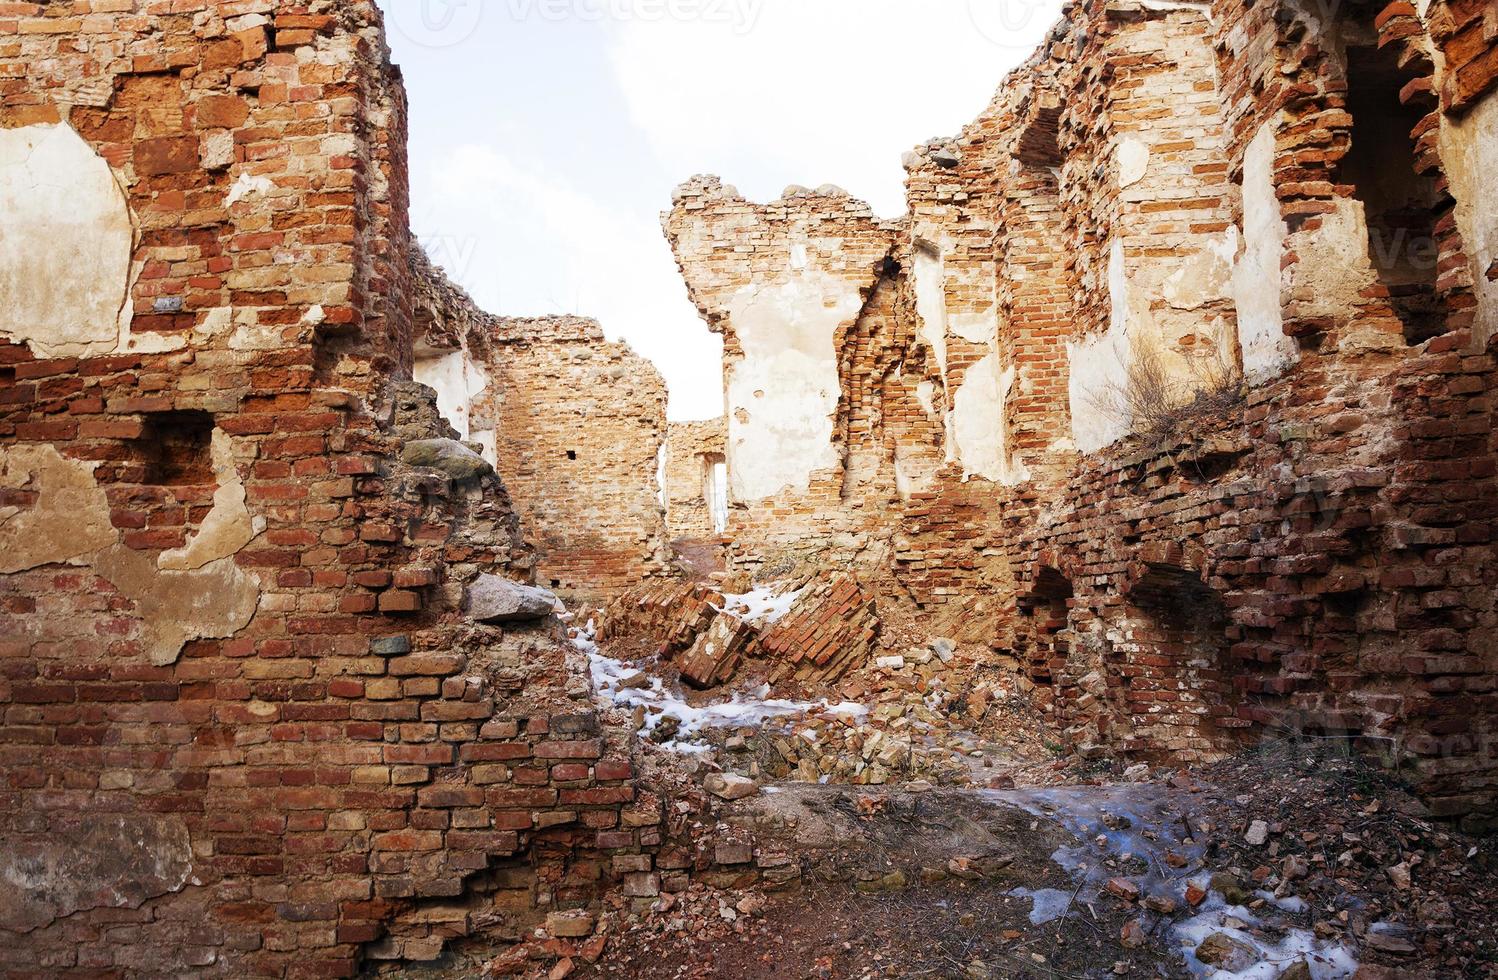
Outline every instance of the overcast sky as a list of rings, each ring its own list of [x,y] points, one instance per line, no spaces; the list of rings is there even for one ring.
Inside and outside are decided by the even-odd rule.
[[[598,317],[610,339],[622,338],[655,362],[670,384],[672,419],[705,418],[722,413],[720,346],[691,305],[658,222],[674,186],[696,173],[717,173],[752,200],[772,201],[787,184],[838,184],[891,218],[903,212],[902,152],[930,138],[954,134],[986,105],[1006,70],[1026,57],[1059,13],[1060,0],[383,0],[396,62],[403,68],[411,103],[412,224],[434,259],[491,312],[515,315],[573,313]]]

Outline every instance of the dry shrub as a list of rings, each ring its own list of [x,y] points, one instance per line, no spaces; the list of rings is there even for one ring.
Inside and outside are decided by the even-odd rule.
[[[1152,346],[1141,346],[1133,355],[1124,382],[1110,384],[1097,395],[1095,406],[1104,411],[1125,414],[1132,419],[1133,433],[1156,443],[1163,443],[1187,434],[1193,422],[1226,414],[1241,403],[1245,394],[1244,380],[1236,365],[1220,352],[1186,358],[1191,373],[1185,379],[1173,377],[1158,349]]]

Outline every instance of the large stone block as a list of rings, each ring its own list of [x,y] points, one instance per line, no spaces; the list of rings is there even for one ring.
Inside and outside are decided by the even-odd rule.
[[[469,618],[477,622],[488,623],[531,621],[545,618],[555,611],[557,604],[556,596],[547,590],[514,582],[494,575],[482,574],[468,587],[466,605]]]

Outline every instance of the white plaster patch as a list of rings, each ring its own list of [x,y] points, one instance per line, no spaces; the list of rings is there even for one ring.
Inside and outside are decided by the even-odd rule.
[[[934,398],[935,392],[935,385],[929,381],[919,381],[915,389],[915,397],[928,417],[934,417],[936,413]]]
[[[1498,258],[1498,97],[1490,94],[1458,120],[1443,118],[1440,131],[1441,156],[1456,203],[1455,213],[1458,229],[1471,259],[1477,304],[1473,339],[1480,347],[1498,331],[1498,281],[1488,280],[1486,272]]]
[[[213,307],[205,313],[202,320],[195,328],[195,332],[204,337],[211,337],[225,332],[233,327],[233,307]]]
[[[727,366],[728,404],[741,407],[729,416],[729,475],[733,500],[745,502],[765,499],[788,487],[807,489],[813,472],[835,466],[839,459],[832,441],[834,417],[840,390],[834,336],[839,325],[856,318],[863,305],[857,285],[822,272],[804,271],[782,284],[743,287],[731,297],[726,307],[744,355]]]
[[[28,508],[6,508],[0,515],[0,574],[9,574],[41,565],[74,561],[117,541],[118,533],[109,520],[109,501],[92,474],[98,463],[68,459],[50,444],[19,444],[0,449],[0,487],[37,493],[36,503]]]
[[[275,190],[276,185],[267,177],[242,173],[232,186],[226,198],[226,206],[231,206],[254,195],[264,194]]]
[[[1260,129],[1246,149],[1242,190],[1244,221],[1243,250],[1234,267],[1231,287],[1236,306],[1238,338],[1245,377],[1253,385],[1280,375],[1299,358],[1297,344],[1283,332],[1281,263],[1288,229],[1282,218],[1273,183],[1276,120],[1269,120]]]
[[[917,334],[931,349],[938,365],[940,376],[945,384],[947,364],[946,338],[947,330],[947,313],[943,261],[938,251],[932,246],[919,242],[914,250],[914,279],[917,312],[921,321]]]
[[[970,343],[977,344],[992,344],[996,339],[998,331],[997,308],[992,306],[981,311],[957,314],[948,314],[947,321],[950,333]]]
[[[1383,350],[1402,345],[1402,338],[1373,327],[1361,328],[1351,313],[1361,301],[1360,291],[1377,280],[1368,252],[1368,232],[1363,204],[1355,199],[1339,198],[1333,202],[1335,210],[1322,216],[1320,228],[1295,236],[1294,249],[1300,258],[1293,267],[1292,295],[1302,316],[1326,317],[1344,325],[1338,344],[1343,351]]]
[[[438,357],[417,359],[413,372],[414,379],[433,388],[437,393],[437,406],[441,414],[459,434],[461,440],[469,439],[472,400],[488,387],[489,379],[480,366],[469,358],[465,351],[456,350]]]
[[[211,451],[217,486],[212,508],[193,537],[180,548],[164,551],[158,557],[158,569],[175,571],[190,571],[235,554],[248,544],[265,528],[264,517],[252,517],[247,507],[245,490],[232,454],[232,440],[220,429],[215,428],[212,435]]]
[[[667,466],[669,455],[669,439],[663,439],[658,448],[656,456],[656,467],[655,474],[657,502],[663,511],[667,509],[669,500]]]
[[[1012,366],[1000,373],[997,355],[991,352],[966,370],[962,384],[953,397],[951,428],[957,458],[962,464],[965,478],[977,475],[994,482],[1013,484],[1024,478],[1024,474],[1013,472],[1008,459],[1004,421],[1006,400],[1014,380],[1014,370]]]
[[[116,349],[129,319],[128,289],[132,278],[133,225],[128,204],[107,163],[67,124],[39,124],[0,131],[0,335],[25,344],[40,358],[105,353]]]
[[[1219,238],[1209,238],[1204,249],[1180,261],[1177,270],[1164,280],[1161,290],[1163,298],[1174,310],[1193,311],[1225,297],[1230,287],[1232,274],[1232,258],[1237,249],[1237,228],[1231,227]]]
[[[1082,454],[1096,451],[1127,435],[1132,429],[1124,400],[1118,396],[1126,390],[1131,350],[1129,331],[1131,318],[1130,299],[1125,273],[1122,241],[1115,239],[1109,253],[1108,284],[1112,311],[1107,333],[1067,344],[1069,367],[1069,396],[1073,443]]]
[[[481,447],[481,456],[492,466],[498,467],[497,452],[497,439],[495,430],[472,431],[469,441],[476,443]]]
[[[1148,145],[1138,139],[1126,138],[1117,145],[1116,153],[1120,188],[1126,188],[1140,181],[1146,175],[1150,158],[1150,150]]]

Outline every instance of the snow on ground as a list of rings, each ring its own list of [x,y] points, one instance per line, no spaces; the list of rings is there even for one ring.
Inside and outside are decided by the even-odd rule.
[[[866,706],[850,702],[832,704],[825,700],[815,702],[768,698],[769,684],[736,693],[728,700],[699,705],[688,704],[679,691],[668,689],[660,677],[648,676],[645,686],[625,686],[625,682],[635,679],[642,672],[602,653],[594,640],[594,624],[590,621],[571,641],[587,657],[594,685],[599,698],[614,706],[629,708],[644,706],[646,711],[642,736],[651,736],[667,717],[675,717],[679,723],[677,733],[661,743],[664,748],[687,754],[706,752],[710,747],[701,737],[709,730],[761,727],[772,721],[793,721],[815,715],[836,716],[860,720],[869,713]]]
[[[1057,822],[1079,838],[1076,845],[1059,847],[1051,859],[1081,881],[1076,902],[1051,890],[1016,889],[1012,894],[1033,898],[1032,922],[1048,922],[1096,897],[1113,873],[1100,859],[1099,849],[1114,856],[1135,856],[1146,860],[1152,870],[1142,876],[1129,876],[1146,895],[1169,897],[1184,909],[1186,885],[1194,883],[1205,890],[1210,887],[1210,876],[1190,869],[1204,858],[1205,848],[1186,837],[1165,790],[1154,784],[988,791],[987,796]],[[1258,915],[1241,906],[1230,905],[1215,889],[1193,915],[1172,924],[1169,934],[1192,974],[1210,980],[1272,980],[1298,959],[1305,959],[1314,980],[1344,980],[1356,972],[1358,965],[1352,951],[1343,945],[1324,941],[1271,913],[1279,910],[1269,903]],[[1193,954],[1202,941],[1214,933],[1226,934],[1254,951],[1257,962],[1236,972],[1202,963]],[[1164,859],[1168,850],[1192,862],[1180,870],[1172,870]],[[1279,907],[1288,912],[1297,911],[1292,900]]]

